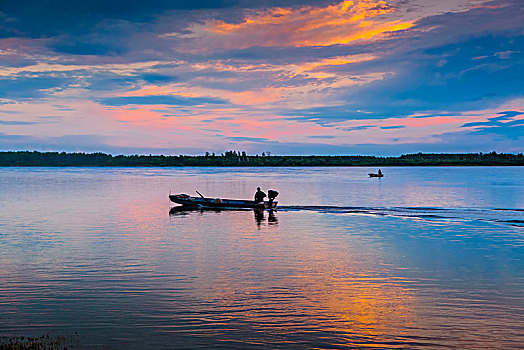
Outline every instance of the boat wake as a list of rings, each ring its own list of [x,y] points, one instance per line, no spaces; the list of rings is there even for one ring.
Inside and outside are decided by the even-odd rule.
[[[279,206],[278,211],[313,211],[323,213],[361,215],[383,216],[413,218],[418,219],[434,221],[481,221],[505,224],[520,227],[524,227],[524,209],[484,208],[449,208],[427,207],[359,207],[334,206]]]

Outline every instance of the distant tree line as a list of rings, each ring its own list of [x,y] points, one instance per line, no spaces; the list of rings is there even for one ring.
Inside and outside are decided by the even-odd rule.
[[[81,166],[104,167],[134,167],[138,166],[151,167],[186,166],[244,166],[259,167],[282,166],[411,166],[524,166],[524,157],[522,153],[516,154],[509,154],[492,152],[488,153],[444,154],[427,154],[419,153],[402,155],[398,157],[354,156],[341,155],[333,156],[288,156],[272,155],[268,152],[260,155],[247,155],[245,151],[228,151],[219,155],[207,151],[205,155],[197,156],[180,155],[176,156],[152,155],[114,155],[102,153],[77,153],[25,151],[7,151],[0,153],[0,166]]]

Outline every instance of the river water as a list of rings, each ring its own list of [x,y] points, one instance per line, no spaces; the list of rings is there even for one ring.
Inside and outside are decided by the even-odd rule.
[[[66,335],[79,348],[141,349],[146,348],[170,349],[219,348],[230,349],[363,348],[516,348],[524,344],[524,180],[519,167],[436,167],[382,168],[385,178],[367,178],[367,173],[378,170],[360,167],[336,168],[0,168],[0,342],[19,336]],[[169,192],[194,195],[196,190],[209,197],[251,199],[257,187],[279,190],[279,208],[276,212],[230,211],[178,211],[168,201]]]

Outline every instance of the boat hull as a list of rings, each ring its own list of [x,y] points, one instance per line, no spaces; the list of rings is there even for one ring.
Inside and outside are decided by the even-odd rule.
[[[271,201],[258,202],[246,200],[225,199],[217,198],[193,197],[186,195],[179,194],[177,195],[169,195],[169,199],[173,202],[184,206],[200,208],[209,208],[232,209],[272,209],[276,208],[278,202],[274,201],[270,202]]]
[[[381,174],[375,174],[371,173],[367,175],[369,175],[369,177],[382,177],[385,175]]]

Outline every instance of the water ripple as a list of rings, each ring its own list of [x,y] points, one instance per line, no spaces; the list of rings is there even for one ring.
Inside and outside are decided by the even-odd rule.
[[[524,209],[481,208],[449,208],[427,207],[364,207],[342,206],[307,206],[291,205],[289,206],[279,206],[278,211],[314,211],[322,213],[339,214],[353,214],[400,217],[407,217],[431,220],[481,221],[506,224],[524,228]]]

